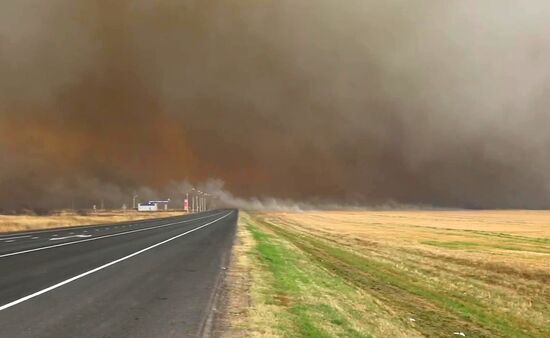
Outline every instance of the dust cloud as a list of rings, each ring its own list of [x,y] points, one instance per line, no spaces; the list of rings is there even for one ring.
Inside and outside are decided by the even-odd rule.
[[[238,205],[258,206],[272,202],[357,206],[383,204],[389,201],[405,204],[471,208],[550,208],[550,64],[550,4],[546,1],[471,0],[429,1],[317,0],[120,0],[116,1],[88,0],[5,0],[0,5],[0,210],[77,207],[89,207],[102,199],[113,208],[128,202],[134,191],[144,190],[143,195],[180,198],[191,182],[224,187],[217,192]]]

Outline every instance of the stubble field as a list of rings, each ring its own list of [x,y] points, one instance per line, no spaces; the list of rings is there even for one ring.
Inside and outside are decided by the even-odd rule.
[[[266,337],[550,337],[550,212],[542,211],[364,211],[357,212],[241,213],[239,240],[246,253],[236,258],[232,269],[237,272],[239,282],[232,298],[241,300],[231,308],[233,335]],[[248,301],[243,301],[242,293],[249,295]]]
[[[149,213],[138,212],[133,210],[125,211],[104,211],[92,212],[85,214],[81,214],[69,211],[64,211],[53,213],[49,215],[0,215],[0,233],[46,229],[64,227],[85,225],[102,224],[131,221],[143,219],[169,217],[182,215],[185,213],[176,211],[170,212],[171,211],[164,212],[164,211]]]

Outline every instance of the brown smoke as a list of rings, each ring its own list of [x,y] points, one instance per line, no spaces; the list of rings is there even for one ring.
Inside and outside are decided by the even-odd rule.
[[[447,1],[301,0],[114,0],[17,0],[0,3],[0,209],[68,207],[69,203],[84,207],[102,198],[115,205],[127,203],[130,192],[144,187],[165,192],[178,181],[202,182],[218,177],[234,195],[244,197],[271,197],[309,202],[326,201],[339,203],[376,204],[390,200],[406,204],[482,208],[550,208],[550,95],[550,34],[550,6],[546,1],[456,0]]]

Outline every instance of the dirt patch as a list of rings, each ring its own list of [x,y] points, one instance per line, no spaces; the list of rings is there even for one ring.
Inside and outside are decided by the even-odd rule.
[[[220,298],[217,306],[218,308],[219,316],[215,319],[211,336],[223,338],[232,337],[247,337],[246,330],[246,324],[248,319],[251,302],[250,294],[251,282],[251,262],[248,254],[254,244],[250,235],[239,223],[230,262],[226,272],[226,276],[223,283]]]

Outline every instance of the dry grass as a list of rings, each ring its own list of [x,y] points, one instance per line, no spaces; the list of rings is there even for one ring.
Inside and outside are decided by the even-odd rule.
[[[391,227],[398,227],[401,232],[404,227],[420,227],[429,230],[435,229],[452,230],[469,230],[495,232],[503,232],[516,235],[536,237],[550,237],[550,211],[530,211],[522,210],[500,211],[476,211],[460,210],[458,211],[362,211],[352,212],[344,211],[289,213],[270,213],[270,215],[292,219],[313,226],[318,225],[340,231],[359,231],[364,233],[364,226],[382,226],[385,234],[391,234],[387,231]]]
[[[223,307],[223,313],[219,324],[219,332],[213,335],[219,337],[246,337],[246,328],[250,319],[250,315],[249,311],[250,307],[251,277],[252,270],[251,259],[248,254],[254,245],[252,237],[242,226],[238,226],[230,263],[224,283],[224,287],[226,291]]]
[[[271,219],[282,224],[297,226],[303,231],[307,231],[348,244],[359,245],[372,244],[385,245],[389,248],[399,248],[411,250],[420,249],[434,253],[469,259],[475,261],[490,262],[516,268],[520,271],[531,271],[539,269],[544,273],[550,273],[550,211],[384,211],[380,212],[368,211],[364,212],[316,212],[294,213],[273,213],[261,215],[266,219]]]
[[[130,221],[143,219],[167,217],[183,215],[183,212],[167,212],[145,213],[139,213],[135,211],[127,211],[125,212],[119,211],[102,212],[92,213],[88,215],[81,215],[71,212],[62,212],[46,216],[22,215],[0,215],[0,233],[9,232],[33,230],[84,225],[100,224]]]
[[[259,262],[255,252],[256,241],[246,227],[246,222],[250,220],[250,215],[241,211],[237,234],[237,238],[233,250],[232,260],[226,280],[227,285],[229,289],[228,300],[222,324],[224,332],[218,336],[226,338],[230,337],[235,338],[253,337],[270,338],[280,337],[279,331],[276,327],[279,322],[278,315],[281,311],[281,306],[268,300],[266,295],[274,278],[266,271],[258,266]]]
[[[469,337],[546,337],[550,335],[550,211],[366,211],[352,212],[257,213],[245,217],[242,222],[258,243],[252,253],[256,275],[267,274],[261,279],[252,277],[252,285],[262,282],[264,299],[272,298],[270,303],[258,298],[251,306],[276,304],[277,321],[265,321],[264,325],[278,332],[278,336],[341,336],[410,337],[414,336],[449,337],[455,332],[463,332]]]

